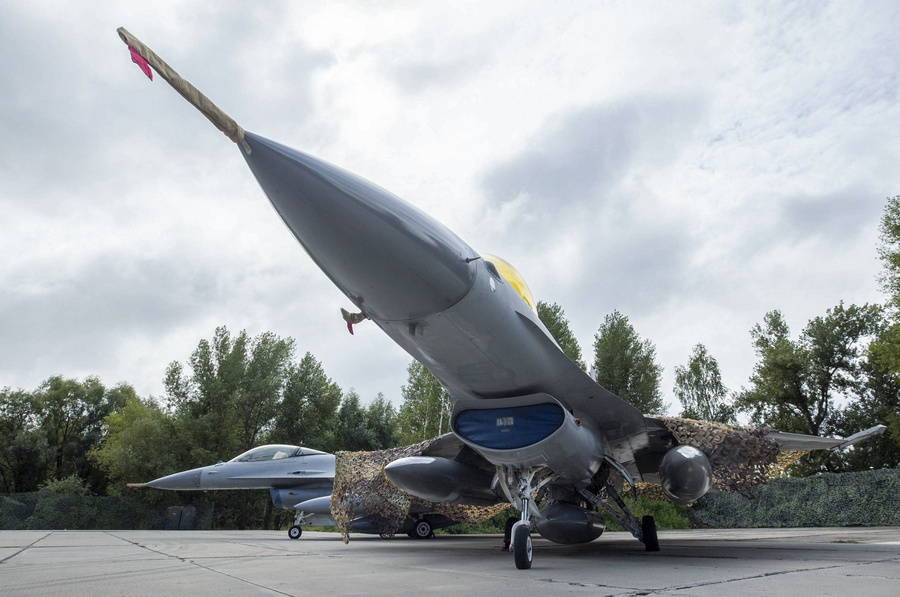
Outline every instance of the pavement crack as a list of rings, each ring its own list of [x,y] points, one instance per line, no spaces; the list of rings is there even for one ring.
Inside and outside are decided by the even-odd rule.
[[[166,553],[162,551],[154,549],[136,541],[132,541],[108,532],[106,534],[129,543],[135,546],[145,550],[168,558],[175,559],[185,564],[199,568],[215,574],[220,575],[245,584],[288,597],[295,597],[293,595],[256,582],[251,581],[205,565],[197,561],[197,558],[187,558]],[[227,559],[225,558],[209,558],[212,559]]]
[[[28,545],[23,547],[14,553],[0,560],[0,564],[6,563],[8,561],[32,547],[36,544],[44,539],[53,532],[48,532]]]

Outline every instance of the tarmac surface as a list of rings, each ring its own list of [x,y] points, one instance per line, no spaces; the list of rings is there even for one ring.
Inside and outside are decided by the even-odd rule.
[[[299,540],[290,540],[285,532],[265,531],[0,531],[0,596],[65,596],[211,595],[271,596],[288,595],[495,595],[692,596],[793,595],[872,597],[900,595],[900,527],[883,528],[707,530],[660,531],[661,552],[649,553],[627,533],[608,533],[590,544],[568,546],[554,544],[534,536],[534,566],[529,570],[516,570],[511,553],[500,551],[501,535],[441,535],[429,540],[354,535],[346,546],[337,534],[306,531]]]

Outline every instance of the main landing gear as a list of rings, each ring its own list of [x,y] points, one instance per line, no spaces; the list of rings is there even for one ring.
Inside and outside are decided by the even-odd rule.
[[[425,539],[430,538],[434,536],[432,524],[427,520],[423,518],[423,519],[417,521],[413,532],[413,536],[418,539]]]
[[[619,474],[630,487],[635,488],[635,482],[627,471],[618,463],[607,457],[606,462],[601,470],[595,477],[594,484],[589,488],[582,489],[578,492],[590,503],[613,517],[635,537],[645,545],[645,551],[655,552],[660,550],[655,520],[652,516],[645,516],[639,520],[630,510],[622,499],[610,478],[613,471]]]
[[[528,467],[519,469],[501,465],[498,469],[497,481],[510,503],[522,512],[521,519],[508,518],[504,535],[504,547],[513,553],[517,569],[530,569],[533,561],[533,549],[531,535],[535,518],[540,519],[541,513],[536,504],[545,494],[545,487],[557,477],[546,466]],[[636,538],[644,543],[646,552],[655,552],[660,550],[655,521],[651,515],[639,519],[632,513],[621,497],[610,477],[616,473],[633,488],[634,482],[627,470],[612,459],[607,458],[604,464],[595,476],[590,486],[577,490],[571,486],[565,491],[572,492],[570,497],[575,501],[579,495],[596,509],[601,510],[616,520]],[[547,489],[553,490],[554,485]]]

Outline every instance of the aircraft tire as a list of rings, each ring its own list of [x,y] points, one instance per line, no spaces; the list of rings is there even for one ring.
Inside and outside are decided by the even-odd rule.
[[[529,528],[525,524],[521,524],[513,529],[513,547],[515,564],[517,569],[531,569],[533,557],[532,541]]]
[[[422,519],[417,521],[415,527],[414,532],[416,539],[427,539],[433,535],[433,530],[432,526],[429,521]]]
[[[642,519],[642,533],[646,551],[651,552],[661,551],[660,550],[657,531],[654,518],[651,516],[644,516]]]
[[[299,539],[302,535],[302,528],[298,525],[294,525],[289,528],[288,533],[289,537],[294,540]]]

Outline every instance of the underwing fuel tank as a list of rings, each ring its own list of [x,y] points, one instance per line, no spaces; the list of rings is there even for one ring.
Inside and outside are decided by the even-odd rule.
[[[455,402],[451,426],[458,437],[495,465],[509,465],[521,467],[546,465],[564,480],[578,487],[586,487],[599,468],[604,451],[601,436],[585,426],[548,393],[538,393],[519,397],[488,400],[464,399]]]
[[[252,151],[245,159],[272,204],[288,228],[323,272],[370,318],[382,320],[405,320],[438,313],[459,302],[471,290],[475,275],[473,263],[478,257],[464,241],[433,218],[378,186],[331,164],[248,132],[244,137]]]
[[[449,502],[467,505],[489,506],[498,503],[498,495],[491,489],[493,475],[481,469],[441,457],[414,456],[398,459],[385,466],[384,473],[391,482],[400,489],[423,499],[437,503]]]
[[[659,472],[661,485],[668,499],[679,504],[689,504],[706,494],[712,485],[712,470],[707,456],[697,448],[685,445],[681,445],[668,450],[661,461]]]
[[[541,511],[541,515],[536,524],[536,529],[545,539],[562,544],[574,544],[585,543],[595,540],[604,532],[605,526],[589,511],[574,504],[566,503],[554,503]]]

